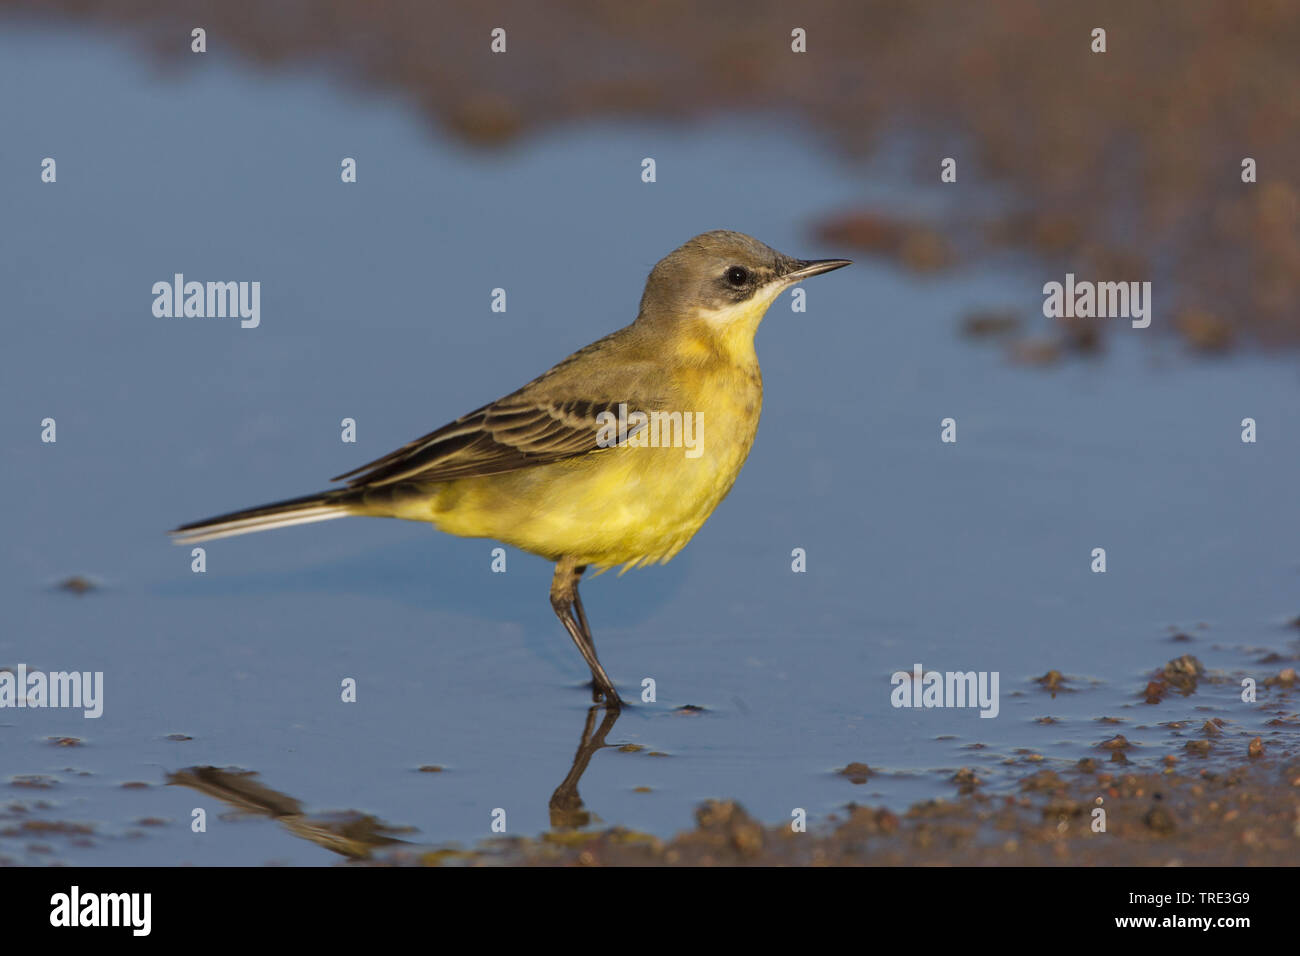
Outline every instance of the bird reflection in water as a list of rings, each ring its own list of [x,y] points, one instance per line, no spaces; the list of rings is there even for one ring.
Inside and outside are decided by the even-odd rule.
[[[184,786],[219,799],[241,813],[262,816],[275,820],[291,834],[352,860],[371,860],[376,850],[395,847],[416,848],[414,844],[397,836],[418,832],[416,828],[391,825],[370,814],[353,811],[308,815],[300,801],[257,781],[255,771],[200,766],[183,769],[167,775],[167,783]],[[588,709],[579,746],[567,775],[551,796],[549,803],[549,816],[552,829],[579,829],[591,823],[592,815],[585,807],[578,791],[580,781],[595,753],[607,745],[604,740],[619,718],[619,711],[593,705]],[[605,715],[597,728],[596,719],[599,711]]]
[[[394,835],[416,832],[415,828],[390,826],[374,816],[354,811],[332,814],[310,815],[304,812],[300,801],[255,781],[256,771],[225,770],[210,766],[187,768],[168,775],[167,783],[182,785],[222,800],[241,813],[264,816],[276,820],[290,833],[350,859],[369,860],[375,849],[407,843]]]

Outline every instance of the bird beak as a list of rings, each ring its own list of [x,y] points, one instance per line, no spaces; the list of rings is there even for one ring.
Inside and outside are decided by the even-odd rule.
[[[825,260],[795,260],[794,269],[783,276],[782,281],[786,284],[795,283],[812,276],[835,270],[851,264],[851,260],[839,259],[829,259]]]

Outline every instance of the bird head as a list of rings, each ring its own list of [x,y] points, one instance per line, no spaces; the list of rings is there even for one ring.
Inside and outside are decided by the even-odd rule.
[[[748,235],[734,231],[718,230],[696,236],[663,258],[650,273],[641,302],[638,322],[659,325],[685,322],[704,326],[720,337],[750,341],[770,304],[782,291],[804,279],[851,264],[848,259],[800,260],[783,254]]]

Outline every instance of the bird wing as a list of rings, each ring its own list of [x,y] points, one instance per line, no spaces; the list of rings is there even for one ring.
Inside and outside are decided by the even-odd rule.
[[[641,398],[644,375],[632,374],[623,382],[594,381],[573,363],[603,343],[593,343],[518,391],[480,408],[376,460],[331,480],[348,479],[348,488],[384,485],[404,481],[434,482],[498,474],[604,451],[626,442],[645,425],[631,429],[611,443],[601,443],[602,429],[607,437],[609,427],[597,417],[606,412],[618,418],[621,403],[628,412],[654,410],[665,403]],[[650,371],[645,365],[637,371]]]
[[[458,478],[490,475],[545,464],[614,447],[619,441],[602,447],[597,440],[602,427],[596,416],[604,410],[618,416],[618,403],[602,403],[579,400],[536,402],[505,399],[486,405],[370,463],[331,480],[349,479],[349,487],[382,485],[402,481],[442,481]],[[624,441],[640,429],[629,429]]]

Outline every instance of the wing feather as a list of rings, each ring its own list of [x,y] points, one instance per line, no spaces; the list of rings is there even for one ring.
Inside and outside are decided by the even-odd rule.
[[[618,417],[620,402],[575,400],[564,401],[521,401],[508,397],[481,408],[370,463],[331,480],[348,479],[348,487],[375,486],[404,481],[438,481],[503,473],[606,450],[598,441],[603,426],[597,416],[603,411]],[[643,404],[626,403],[629,410],[643,410]],[[624,441],[638,430],[630,429]]]

